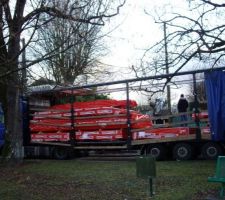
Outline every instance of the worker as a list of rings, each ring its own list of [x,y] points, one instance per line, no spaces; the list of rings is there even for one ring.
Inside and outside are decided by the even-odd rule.
[[[186,98],[185,98],[183,93],[182,95],[181,93],[180,98],[178,102],[177,109],[178,107],[178,112],[181,113],[185,113],[181,115],[180,116],[181,121],[187,121],[187,116],[186,114],[188,106],[188,102]],[[186,126],[188,124],[182,124],[182,126]]]

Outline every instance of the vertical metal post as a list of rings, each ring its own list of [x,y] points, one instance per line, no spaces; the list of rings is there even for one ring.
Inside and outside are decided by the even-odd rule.
[[[149,193],[150,197],[153,197],[153,181],[152,177],[148,177],[149,179]]]
[[[71,125],[70,138],[70,142],[72,146],[75,146],[76,137],[75,126],[75,114],[74,105],[75,99],[73,89],[71,91],[71,111],[70,109],[71,115]]]
[[[22,42],[22,48],[24,48],[23,52],[22,53],[22,89],[23,95],[26,91],[27,77],[26,62],[26,57],[25,44],[25,40],[23,37]]]
[[[197,95],[197,86],[196,79],[196,75],[194,72],[193,77],[193,85],[194,89],[193,87],[194,91],[193,90],[194,94],[194,110],[196,129],[196,139],[199,140],[201,139],[201,131],[200,127],[199,112],[199,105]]]
[[[166,70],[166,74],[169,74],[169,69],[168,54],[167,39],[166,24],[165,22],[164,24],[164,42],[165,46],[164,44],[165,48],[165,62]],[[167,85],[167,99],[168,109],[171,114],[171,94],[170,85]],[[166,79],[169,80],[169,77]]]
[[[129,92],[129,84],[130,83],[126,82],[126,94],[127,100],[126,104],[127,114],[127,141],[128,149],[130,149],[131,143],[131,127],[130,112],[130,107]]]
[[[29,145],[31,140],[31,134],[28,133],[30,133],[29,129],[30,125],[30,119],[31,113],[29,103],[29,98],[24,96],[22,97],[23,111],[22,115],[23,123],[23,146]]]

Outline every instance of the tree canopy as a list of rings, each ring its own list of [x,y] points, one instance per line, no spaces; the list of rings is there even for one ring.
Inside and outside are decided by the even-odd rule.
[[[223,65],[225,46],[225,39],[224,35],[225,31],[224,14],[225,4],[220,1],[194,0],[186,0],[186,10],[183,9],[179,10],[170,10],[170,12],[163,11],[163,13],[155,12],[158,14],[154,16],[155,22],[166,26],[167,35],[146,51],[142,60],[146,62],[146,68],[155,68],[155,72],[165,70],[166,65],[165,58],[165,42],[167,43],[168,49],[168,64],[171,71],[175,73],[181,70],[201,67],[217,67]]]
[[[175,8],[176,4],[172,6],[170,5],[164,5],[164,7],[159,7],[155,9],[155,12],[151,9],[146,8],[145,13],[154,19],[156,24],[158,24],[161,29],[161,38],[156,43],[145,50],[139,66],[131,66],[137,77],[144,76],[166,74],[166,73],[175,74],[180,71],[186,71],[190,70],[220,67],[224,65],[225,37],[225,29],[224,16],[225,5],[223,1],[211,0],[212,1],[205,0],[185,0]],[[150,85],[158,85],[158,87],[149,88],[148,92],[152,94],[160,92],[164,92],[168,84],[176,86],[175,81],[172,75],[170,78],[162,80],[155,80],[151,81]]]
[[[106,19],[118,15],[121,7],[124,5],[125,1],[115,0],[114,1],[108,0],[91,0],[93,1],[85,0],[81,1],[73,0],[65,0],[64,3],[70,5],[67,10],[57,4],[53,5],[53,1],[39,0],[32,0],[28,1],[24,0],[16,0],[12,1],[6,0],[1,0],[0,3],[0,81],[2,86],[4,83],[5,93],[0,100],[4,102],[4,106],[6,109],[6,125],[12,148],[12,157],[19,158],[22,156],[22,129],[20,104],[21,88],[22,90],[21,84],[20,73],[23,68],[27,68],[46,59],[52,58],[56,49],[38,57],[30,57],[22,67],[20,60],[20,56],[28,46],[37,42],[35,35],[37,31],[40,27],[45,26],[53,20],[57,18],[70,21],[71,22],[77,22],[88,25],[89,24],[103,26]],[[78,12],[83,12],[88,9],[92,10],[89,15],[77,15]],[[26,43],[21,48],[21,38],[26,36]]]
[[[96,19],[95,24],[84,23],[77,21],[72,21],[62,18],[54,18],[49,23],[42,26],[37,30],[36,39],[36,43],[30,46],[29,50],[33,53],[32,56],[41,57],[46,54],[50,56],[49,58],[39,63],[40,67],[48,78],[54,79],[57,84],[73,84],[76,79],[79,75],[88,76],[104,71],[103,66],[99,63],[99,58],[104,55],[105,46],[101,43],[101,26],[97,25],[101,23],[101,19]],[[104,2],[100,1],[95,1],[91,0],[86,6],[85,9],[79,9],[75,12],[77,17],[82,18],[93,15],[94,11],[93,7],[99,7]],[[57,7],[59,7],[66,12],[71,9],[71,2],[61,2],[54,0],[48,2]],[[84,0],[77,2],[77,6],[83,4]],[[105,7],[105,12],[109,9],[109,5]]]

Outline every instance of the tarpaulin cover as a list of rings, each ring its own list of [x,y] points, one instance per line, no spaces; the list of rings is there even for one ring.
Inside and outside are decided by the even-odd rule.
[[[205,73],[205,81],[207,97],[208,105],[208,110],[211,128],[211,132],[212,140],[219,141],[223,140],[224,142],[225,140],[225,72],[221,71],[216,71],[212,72],[209,72]]]
[[[4,144],[4,140],[5,128],[4,124],[0,123],[0,146],[1,148]]]

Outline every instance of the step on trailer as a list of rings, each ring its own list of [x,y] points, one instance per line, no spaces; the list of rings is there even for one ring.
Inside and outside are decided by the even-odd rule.
[[[124,152],[135,151],[142,155],[146,155],[150,154],[158,160],[172,158],[178,160],[188,160],[200,155],[207,159],[215,159],[224,153],[224,137],[225,133],[220,133],[219,138],[215,131],[217,127],[213,129],[212,124],[215,127],[214,119],[212,119],[209,111],[210,121],[208,124],[208,112],[200,112],[198,106],[197,81],[196,74],[205,73],[207,77],[212,73],[223,72],[224,68],[200,70],[140,78],[103,83],[72,87],[56,87],[52,89],[33,91],[29,92],[27,96],[23,98],[23,111],[24,143],[25,157],[34,156],[52,156],[57,159],[66,159],[75,155],[87,155],[89,151],[104,152]],[[192,75],[193,79],[194,97],[194,112],[188,112],[187,115],[191,116],[185,123],[189,125],[185,127],[181,126],[181,122],[174,122],[181,114],[161,116],[156,117],[152,116],[144,115],[135,110],[136,102],[130,99],[130,92],[140,88],[140,83],[151,80],[163,80],[166,82],[177,77],[187,75]],[[125,100],[94,100],[86,102],[81,102],[77,101],[81,96],[90,97],[100,94],[106,94],[119,91],[125,92],[126,96]],[[225,108],[221,108],[220,112],[225,112]],[[143,87],[151,87],[151,85],[146,85]],[[113,85],[115,88],[108,88]],[[214,94],[209,98],[214,98]],[[160,125],[156,122],[160,120]],[[61,104],[63,100],[65,104]]]

